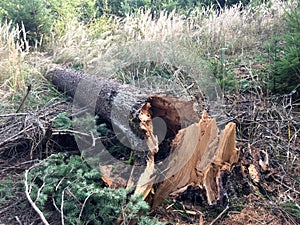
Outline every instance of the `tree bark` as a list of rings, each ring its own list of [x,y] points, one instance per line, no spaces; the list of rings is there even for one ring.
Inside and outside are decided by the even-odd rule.
[[[154,207],[158,206],[169,194],[177,194],[186,187],[192,185],[201,187],[206,191],[207,203],[210,204],[222,198],[223,189],[222,178],[223,173],[230,172],[232,167],[238,160],[239,152],[236,148],[235,123],[229,123],[219,136],[216,120],[208,117],[207,113],[203,112],[202,118],[194,109],[194,102],[190,100],[179,99],[172,96],[149,93],[149,91],[139,89],[133,86],[121,84],[114,80],[102,78],[65,68],[56,68],[49,71],[45,76],[61,91],[74,98],[79,105],[91,107],[92,111],[111,123],[125,135],[131,147],[135,152],[135,165],[145,165],[144,169],[137,178],[129,177],[121,186],[131,187],[135,186],[135,193],[140,194],[149,199]],[[165,137],[160,135],[161,128],[154,122],[156,117],[162,119],[166,125]],[[162,150],[168,152],[168,156],[159,163],[155,162],[156,154]],[[109,186],[118,187],[112,175],[107,175],[102,178]],[[159,144],[161,138],[170,139],[171,144],[167,147]],[[101,172],[110,170],[108,166],[100,167]],[[134,168],[130,174],[134,174]],[[169,148],[167,151],[163,148]]]

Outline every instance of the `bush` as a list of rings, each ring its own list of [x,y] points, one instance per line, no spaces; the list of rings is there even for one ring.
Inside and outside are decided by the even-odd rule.
[[[275,39],[273,44],[269,48],[271,51],[274,62],[271,68],[272,74],[272,78],[270,83],[272,90],[276,93],[283,94],[287,94],[295,91],[297,96],[300,96],[300,32],[300,8],[299,6],[286,13],[285,22],[286,20],[286,33],[278,38]]]
[[[50,33],[51,26],[53,22],[53,17],[49,8],[45,7],[47,1],[43,0],[2,0],[0,4],[0,10],[2,21],[6,20],[8,21],[12,21],[14,25],[18,25],[20,27],[24,26],[27,33],[27,40],[32,44],[40,41],[44,34],[46,35]]]
[[[0,4],[0,14],[2,22],[6,20],[12,21],[14,25],[18,25],[20,27],[24,26],[27,33],[27,38],[31,46],[39,42],[43,39],[47,40],[50,36],[52,27],[55,24],[56,29],[63,30],[68,22],[72,19],[87,23],[96,17],[97,9],[93,0],[75,0],[71,1],[57,0],[2,0]]]
[[[59,215],[64,215],[63,219],[65,224],[112,224],[121,218],[124,220],[125,224],[129,224],[131,220],[141,218],[142,221],[152,221],[152,219],[144,216],[150,207],[141,197],[136,195],[130,196],[125,189],[115,189],[107,188],[101,179],[101,175],[97,169],[93,169],[78,155],[68,156],[65,154],[57,154],[51,156],[33,168],[29,171],[26,185],[30,186],[30,195],[33,200],[46,216],[49,216],[52,210],[64,211]],[[153,220],[152,224],[161,224],[157,221]]]
[[[111,14],[123,17],[127,14],[130,13],[138,12],[140,8],[148,9],[154,14],[158,12],[163,11],[171,12],[174,10],[183,14],[187,14],[196,7],[201,7],[203,6],[208,7],[212,7],[216,9],[224,8],[225,7],[229,7],[235,4],[241,3],[245,5],[249,4],[252,0],[204,0],[200,1],[192,0],[164,0],[160,1],[140,0],[136,0],[134,1],[130,0],[116,1],[118,0],[102,1],[98,0],[97,4],[100,10],[99,11],[101,15],[106,14]],[[256,0],[252,2],[261,2],[264,0]]]

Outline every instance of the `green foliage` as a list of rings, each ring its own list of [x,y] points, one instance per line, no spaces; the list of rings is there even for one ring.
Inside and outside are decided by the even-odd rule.
[[[100,10],[100,14],[103,15],[111,14],[123,17],[127,14],[137,12],[140,8],[152,10],[150,11],[154,14],[161,11],[165,11],[170,12],[174,10],[180,13],[188,15],[190,11],[196,7],[200,7],[204,6],[208,7],[212,6],[216,9],[224,8],[226,6],[228,7],[241,2],[245,5],[249,4],[252,1],[248,0],[227,0],[229,1],[221,0],[205,0],[201,1],[193,0],[163,0],[159,1],[155,0],[124,0],[120,1],[114,0],[98,0],[97,5]],[[258,0],[255,2],[259,2],[262,0]]]
[[[80,22],[83,22],[88,23],[97,17],[98,9],[96,5],[96,1],[94,0],[74,0],[70,1],[60,0],[52,0],[48,1],[48,6],[49,6],[51,10],[51,15],[55,15],[56,19],[57,17],[55,26],[57,26],[61,29],[63,30],[69,21],[74,19]]]
[[[296,202],[290,201],[288,202],[282,203],[280,206],[280,208],[290,214],[294,217],[299,219],[300,217],[300,207]]]
[[[217,57],[211,58],[209,60],[211,70],[221,88],[222,91],[225,92],[231,91],[235,91],[237,87],[237,82],[236,76],[233,70],[234,64],[227,59],[226,57],[225,50],[222,50],[220,56],[221,57]]]
[[[77,129],[81,129],[80,130],[88,133],[92,132],[94,134],[98,134],[97,127],[96,123],[98,119],[98,116],[92,116],[91,114],[87,113],[83,115],[82,116],[73,118],[72,122],[74,127]],[[100,127],[104,126],[106,125],[100,125]],[[100,129],[101,131],[101,128]]]
[[[97,17],[90,21],[89,26],[89,33],[92,38],[96,38],[100,37],[103,33],[108,31],[113,30],[115,25],[113,20],[112,17],[108,17],[104,15],[104,16]]]
[[[151,85],[152,82],[157,83],[162,81],[166,83],[174,79],[173,74],[175,72],[175,68],[172,68],[170,65],[166,64],[162,64],[154,62],[153,61],[149,62],[143,61],[145,62],[133,63],[117,72],[116,77],[119,80],[123,82],[128,84],[133,82],[140,83],[144,83],[148,82],[147,85]]]
[[[104,123],[101,124],[97,126],[97,131],[100,136],[107,136],[111,133],[109,129],[108,129],[106,124]]]
[[[131,220],[136,219],[148,212],[149,207],[145,201],[143,201],[141,196],[134,195],[129,198],[126,189],[116,189],[106,188],[101,179],[101,175],[97,169],[90,168],[88,164],[79,156],[75,155],[69,157],[65,154],[57,154],[51,156],[39,164],[29,171],[28,180],[31,192],[30,195],[40,209],[47,215],[51,209],[63,210],[65,224],[112,224],[117,221],[118,217],[122,216],[127,225]]]
[[[105,147],[108,152],[113,156],[118,159],[122,159],[123,163],[132,164],[134,159],[133,151],[122,143],[124,137],[121,138],[117,135],[115,135],[113,130],[110,125],[100,120],[98,115],[94,116],[88,113],[85,114],[79,117],[75,117],[71,119],[67,112],[59,113],[56,118],[52,121],[53,126],[58,129],[71,129],[88,134],[92,133],[94,137],[105,137],[101,142]],[[87,140],[79,135],[75,137],[85,141]],[[98,158],[94,159],[98,162]],[[93,158],[88,160],[94,160]]]
[[[75,0],[71,1],[57,0],[2,0],[0,4],[0,11],[1,21],[9,20],[13,21],[14,25],[23,26],[27,32],[27,39],[31,45],[40,42],[42,39],[47,41],[50,37],[53,25],[57,31],[63,32],[68,22],[74,18],[79,21],[87,23],[96,17],[97,12],[96,2],[93,0]]]
[[[271,87],[275,93],[286,94],[292,92],[297,92],[298,97],[300,94],[300,6],[294,8],[291,12],[287,12],[285,17],[286,23],[286,33],[278,38],[274,38],[274,40],[272,44],[268,46],[268,48],[271,58],[275,61],[271,67],[272,74],[272,78],[270,82]]]
[[[163,11],[171,12],[175,10],[180,13],[185,14],[189,14],[190,11],[196,7],[207,6],[212,6],[217,9],[221,7],[230,6],[237,3],[241,2],[247,4],[251,1],[247,0],[234,0],[226,1],[220,0],[222,1],[208,0],[201,1],[193,0],[164,0],[160,1],[146,0],[135,0],[137,1],[127,0],[120,1],[114,0],[106,0],[102,1],[98,0],[97,5],[100,10],[100,14],[103,15],[111,14],[123,17],[127,14],[136,12],[142,8],[145,9],[149,9],[154,14],[158,12]]]
[[[54,126],[60,129],[69,129],[71,127],[72,123],[71,119],[69,117],[67,112],[62,112],[64,113],[59,113],[54,120],[53,123]]]
[[[221,50],[220,54],[214,57],[208,58],[212,74],[215,76],[216,80],[224,93],[243,92],[253,91],[263,93],[268,87],[268,79],[265,64],[267,64],[266,60],[264,55],[263,57],[256,53],[254,56],[249,57],[249,59],[241,61],[241,59],[228,54],[225,48]]]
[[[0,204],[4,203],[12,198],[13,195],[14,197],[13,187],[12,189],[13,183],[13,181],[8,177],[6,178],[5,179],[0,181]]]
[[[51,10],[47,7],[45,7],[47,1],[43,0],[2,0],[0,4],[0,14],[2,22],[5,20],[13,21],[14,25],[19,25],[19,27],[22,27],[22,23],[28,33],[27,38],[31,44],[40,41],[44,34],[49,34],[54,18],[51,14]]]
[[[165,223],[159,222],[160,221],[156,218],[154,218],[152,219],[146,216],[141,216],[138,222],[138,225],[162,225]]]
[[[86,114],[79,117],[75,117],[71,122],[76,129],[80,128],[79,129],[87,133],[88,133],[92,132],[94,135],[101,136],[108,136],[112,134],[112,131],[108,128],[106,123],[98,123],[99,119],[99,115],[93,116],[87,112]]]
[[[71,120],[71,119],[68,112],[62,112],[61,114],[60,112],[52,122],[53,126],[59,129],[68,129],[72,127],[72,125],[76,127],[78,130],[78,128],[87,133],[93,132],[93,134],[101,136],[106,136],[110,134],[110,131],[105,123],[100,123],[102,124],[97,125],[97,121],[99,118],[99,116],[93,116],[89,114],[86,114],[80,117],[76,117]]]

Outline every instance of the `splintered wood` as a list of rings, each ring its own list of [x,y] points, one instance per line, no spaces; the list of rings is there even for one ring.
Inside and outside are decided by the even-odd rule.
[[[209,118],[205,111],[201,118],[194,108],[194,102],[189,99],[181,99],[168,95],[160,95],[151,93],[133,86],[120,84],[114,80],[102,78],[65,68],[52,68],[45,76],[60,90],[74,98],[79,106],[89,108],[92,114],[97,114],[103,119],[117,128],[119,134],[132,149],[133,157],[133,165],[128,166],[120,160],[114,164],[109,164],[112,159],[105,161],[104,165],[100,165],[100,170],[103,175],[102,179],[108,186],[116,188],[125,187],[130,188],[135,187],[135,193],[143,195],[154,208],[160,204],[171,194],[177,196],[190,186],[198,187],[206,193],[207,204],[211,204],[217,200],[221,200],[222,196],[225,191],[222,177],[231,171],[233,164],[237,162],[239,157],[239,152],[236,148],[236,132],[234,123],[227,124],[224,130],[219,133],[215,119]],[[160,125],[154,122],[155,117],[162,121]],[[81,147],[85,148],[86,144],[81,143]]]
[[[208,117],[207,113],[204,112],[200,121],[178,131],[177,135],[173,140],[171,150],[172,160],[168,161],[169,165],[165,166],[170,170],[165,173],[166,179],[154,188],[152,185],[156,171],[154,167],[153,157],[148,159],[149,163],[149,169],[146,169],[139,182],[135,193],[143,194],[144,197],[148,196],[152,189],[152,207],[154,208],[161,204],[170,194],[178,194],[186,189],[186,187],[191,185],[201,187],[205,190],[208,204],[212,204],[215,201],[220,199],[223,192],[221,180],[223,171],[230,172],[232,165],[238,161],[239,156],[239,152],[236,148],[236,132],[234,123],[227,124],[224,130],[218,136],[218,128],[215,120]],[[193,149],[191,156],[186,162],[182,168],[172,169],[178,165],[178,161],[186,159],[187,152]],[[149,178],[149,182],[146,181],[147,177]]]
[[[146,142],[148,147],[150,151],[147,157],[147,166],[145,170],[138,180],[138,184],[134,193],[143,194],[144,199],[146,198],[152,189],[152,183],[149,184],[148,181],[150,181],[152,175],[154,174],[155,170],[155,164],[154,157],[156,153],[157,153],[159,149],[158,144],[158,140],[157,136],[153,134],[153,126],[150,113],[149,112],[150,107],[151,107],[150,103],[146,103],[142,108],[139,116],[140,122],[140,128],[145,131],[146,137]],[[146,181],[148,183],[143,183]]]

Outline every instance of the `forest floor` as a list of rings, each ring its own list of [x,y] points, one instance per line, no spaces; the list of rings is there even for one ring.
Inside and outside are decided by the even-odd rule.
[[[188,189],[176,199],[170,198],[158,208],[150,212],[149,217],[155,217],[167,224],[299,224],[300,186],[300,112],[297,103],[291,101],[292,95],[265,98],[254,92],[245,94],[225,96],[225,104],[224,111],[229,120],[237,123],[237,145],[241,152],[239,162],[234,166],[232,173],[228,176],[226,185],[227,193],[226,203],[209,206],[202,202],[195,189]],[[33,145],[32,142],[38,142],[42,127],[48,125],[59,113],[71,111],[70,104],[64,100],[59,99],[49,105],[39,110],[16,115],[0,115],[4,122],[0,129],[0,141],[9,140],[2,148],[0,156],[0,224],[42,224],[40,217],[29,203],[24,191],[24,171],[40,160],[54,153],[63,152],[79,153],[74,144],[70,135],[63,135],[49,138],[55,143],[51,149],[39,144]],[[60,218],[54,212],[48,221],[52,224],[60,224]],[[40,123],[28,123],[32,117],[41,118]],[[13,133],[12,126],[17,133]],[[33,150],[32,146],[38,146]]]

